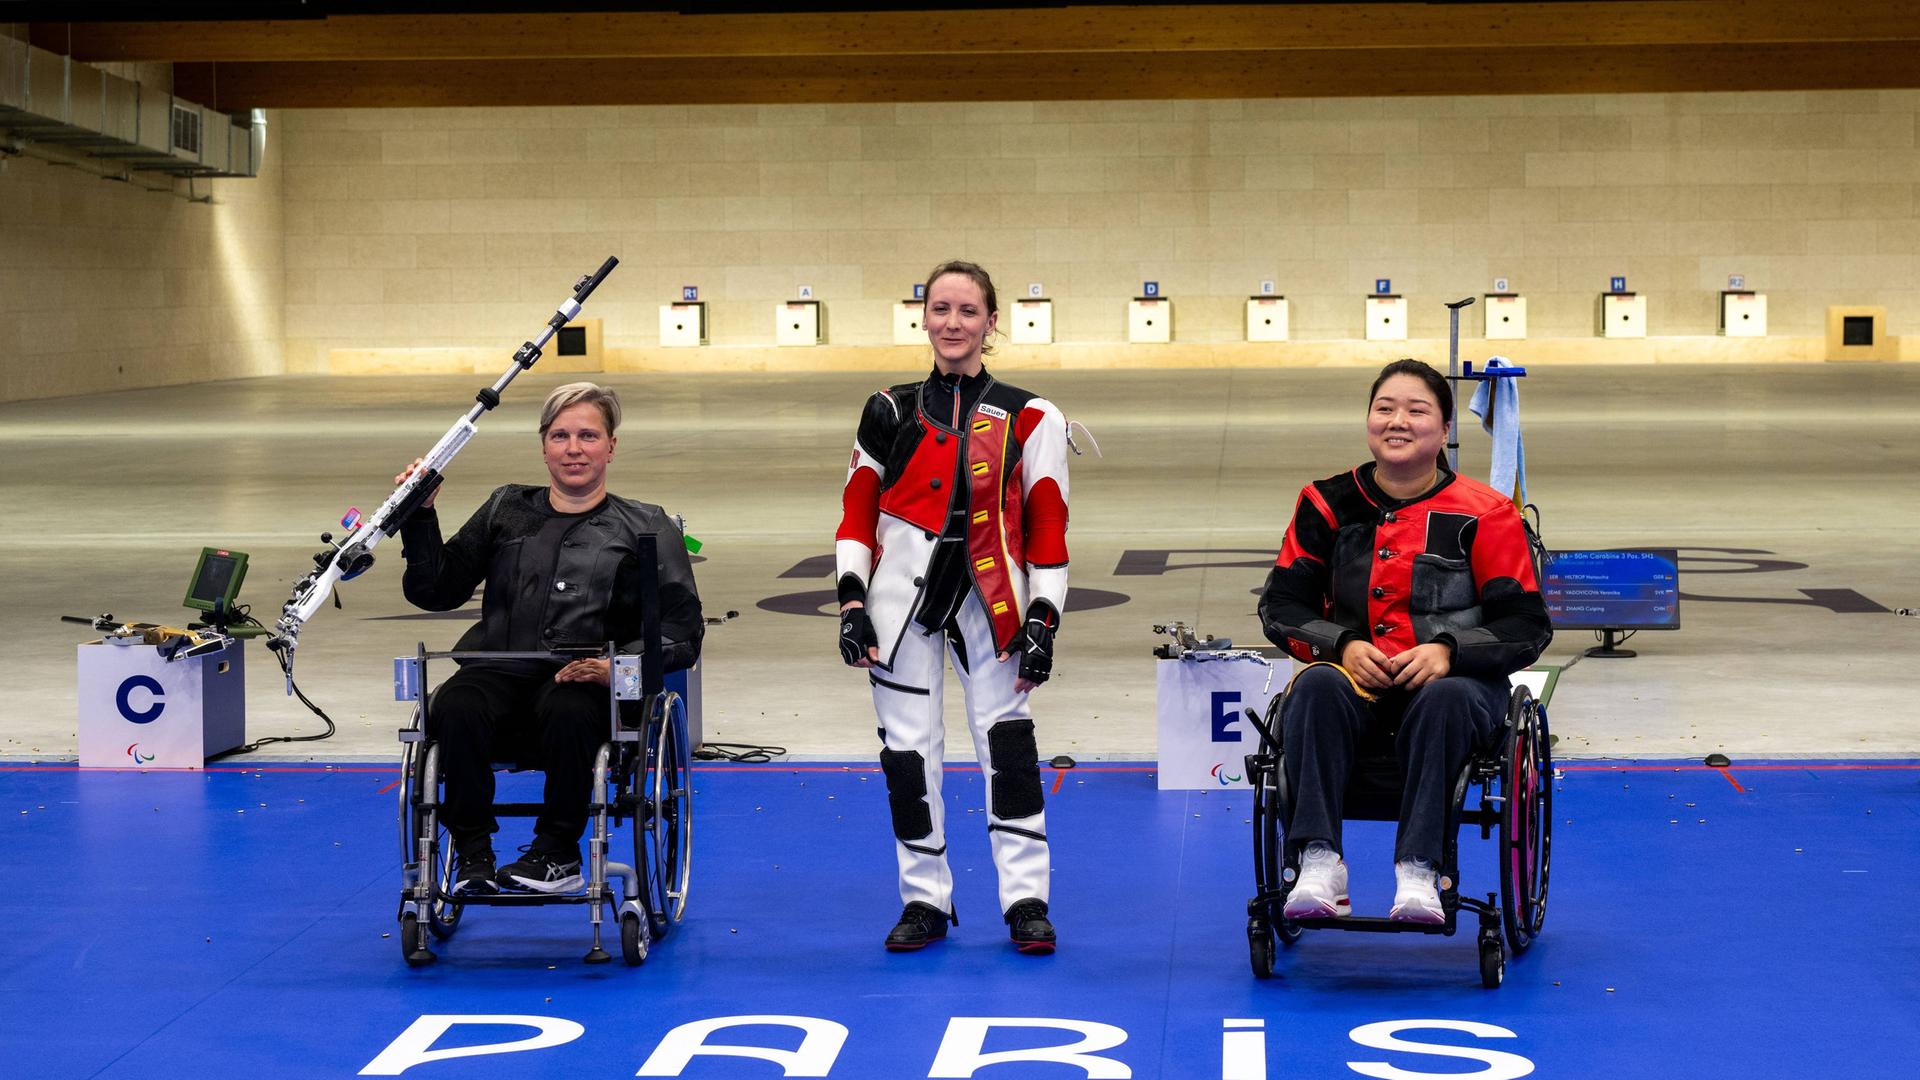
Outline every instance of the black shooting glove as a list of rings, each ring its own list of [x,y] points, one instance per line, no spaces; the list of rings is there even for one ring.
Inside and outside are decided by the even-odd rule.
[[[1019,640],[1020,658],[1019,676],[1035,684],[1045,683],[1050,678],[1053,656],[1054,640],[1060,621],[1059,612],[1047,600],[1037,599],[1030,603]]]
[[[877,647],[878,639],[872,623],[863,606],[846,609],[839,615],[839,649],[845,663],[851,666],[864,659],[869,659],[869,648]]]

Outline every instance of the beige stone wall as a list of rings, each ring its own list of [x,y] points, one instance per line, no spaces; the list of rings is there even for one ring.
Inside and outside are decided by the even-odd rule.
[[[98,164],[74,157],[59,165],[33,156],[0,157],[0,402],[281,373],[283,366],[282,189],[271,137],[265,167],[258,179],[197,181],[194,193],[214,195],[211,205],[137,185],[167,187],[166,177],[136,173],[137,184],[101,179]]]
[[[736,363],[772,342],[774,305],[808,283],[827,304],[831,344],[857,348],[890,342],[890,307],[938,259],[969,256],[992,268],[1009,299],[1037,280],[1054,300],[1058,341],[1096,347],[1125,339],[1125,300],[1151,277],[1176,301],[1175,343],[1203,348],[1240,341],[1244,297],[1269,278],[1291,299],[1294,340],[1308,344],[1361,337],[1362,295],[1383,275],[1409,298],[1415,340],[1445,336],[1444,299],[1483,292],[1501,275],[1527,296],[1533,338],[1591,338],[1596,295],[1617,272],[1650,298],[1649,329],[1657,338],[1712,335],[1717,293],[1732,272],[1769,296],[1772,335],[1818,338],[1827,304],[1884,304],[1892,335],[1920,335],[1919,91],[1756,94],[934,105],[311,111],[274,114],[262,178],[214,183],[217,206],[195,205],[29,158],[8,159],[0,183],[0,400],[291,371],[328,371],[331,355],[400,349],[478,350],[503,357],[536,330],[576,277],[614,253],[624,264],[594,301],[612,366],[647,367],[700,355],[656,349],[657,306],[695,283],[711,305],[713,340]]]
[[[655,344],[658,305],[695,283],[710,302],[714,345],[771,345],[773,304],[809,283],[827,303],[832,344],[884,346],[890,339],[890,305],[936,260],[961,255],[987,264],[1010,296],[1038,280],[1052,299],[1061,343],[1124,341],[1126,299],[1151,277],[1176,301],[1175,341],[1217,344],[1241,339],[1244,298],[1269,278],[1291,299],[1295,340],[1360,338],[1363,295],[1380,276],[1410,298],[1414,338],[1445,336],[1443,300],[1486,291],[1500,275],[1527,296],[1533,337],[1591,337],[1597,296],[1616,273],[1649,297],[1652,335],[1712,335],[1718,294],[1730,272],[1769,295],[1772,334],[1818,337],[1828,303],[1885,304],[1892,334],[1920,332],[1920,218],[1916,217],[1918,91],[1328,100],[288,112],[279,128],[286,178],[288,360],[291,370],[323,370],[332,348],[489,346],[506,350],[531,333],[577,275],[614,253],[624,265],[594,302],[612,352]]]

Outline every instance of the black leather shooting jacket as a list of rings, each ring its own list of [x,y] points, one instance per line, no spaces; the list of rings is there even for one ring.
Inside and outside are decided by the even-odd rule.
[[[683,533],[661,507],[609,494],[599,506],[583,514],[561,514],[550,507],[546,486],[505,485],[495,490],[450,540],[442,540],[437,514],[430,507],[417,512],[402,526],[405,598],[416,606],[431,611],[451,611],[469,602],[478,584],[485,582],[480,621],[460,638],[455,650],[497,651],[526,650],[617,641],[622,652],[641,652],[642,601],[636,541],[645,535],[655,536],[663,662],[667,671],[689,668],[698,657],[705,626]]]

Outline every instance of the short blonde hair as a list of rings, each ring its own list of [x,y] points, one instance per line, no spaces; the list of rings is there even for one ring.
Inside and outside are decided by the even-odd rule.
[[[543,439],[559,413],[572,406],[585,403],[598,406],[602,412],[606,422],[607,435],[615,434],[621,419],[621,408],[616,394],[612,389],[589,382],[574,382],[557,387],[549,394],[542,408],[538,433]]]

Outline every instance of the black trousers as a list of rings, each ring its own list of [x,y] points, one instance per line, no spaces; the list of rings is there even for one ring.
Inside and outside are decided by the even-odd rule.
[[[1282,715],[1285,768],[1294,808],[1285,835],[1295,850],[1316,839],[1341,850],[1344,795],[1355,759],[1362,748],[1392,745],[1404,772],[1394,860],[1422,857],[1441,865],[1454,781],[1476,747],[1489,744],[1503,720],[1511,692],[1506,681],[1450,676],[1432,681],[1411,694],[1391,690],[1371,704],[1360,697],[1339,669],[1321,664],[1304,670],[1291,687]]]
[[[609,735],[608,689],[595,682],[554,683],[551,671],[528,674],[465,665],[432,693],[427,720],[428,736],[440,744],[440,761],[445,783],[441,819],[453,833],[498,832],[498,822],[488,810],[495,798],[494,762],[537,765],[545,771],[544,806],[534,825],[535,836],[557,846],[576,845],[585,829],[595,755]]]

